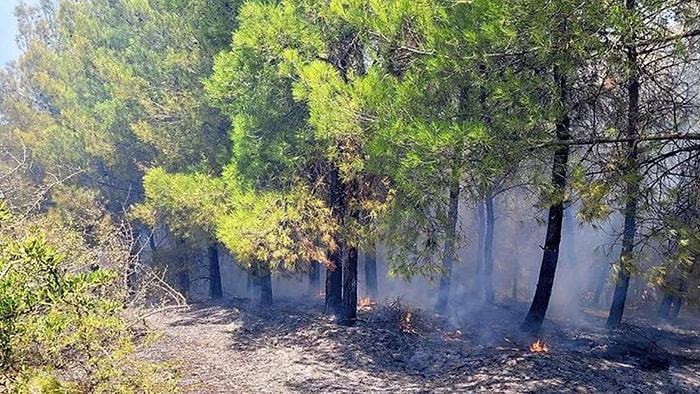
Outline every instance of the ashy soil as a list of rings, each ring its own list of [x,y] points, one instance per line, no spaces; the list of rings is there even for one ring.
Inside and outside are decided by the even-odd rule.
[[[397,301],[363,307],[355,327],[342,327],[335,324],[332,316],[324,315],[322,301],[310,298],[278,301],[272,309],[262,309],[248,299],[233,299],[223,302],[191,305],[189,309],[153,314],[145,319],[147,326],[162,333],[160,339],[140,352],[146,358],[172,362],[181,378],[179,388],[182,393],[426,393],[470,392],[555,393],[567,392],[590,393],[700,393],[700,340],[697,321],[683,320],[662,326],[639,318],[627,318],[628,323],[619,331],[604,330],[604,320],[593,313],[583,313],[575,319],[547,321],[538,338],[521,333],[517,328],[525,312],[521,306],[494,306],[468,305],[448,318],[408,307]],[[548,348],[548,352],[532,352],[530,346],[539,338]]]

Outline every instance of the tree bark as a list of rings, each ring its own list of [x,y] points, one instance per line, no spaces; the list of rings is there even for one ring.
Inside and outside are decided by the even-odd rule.
[[[661,302],[657,310],[657,317],[661,319],[667,319],[669,316],[673,302],[673,296],[669,294],[664,294],[662,298]]]
[[[272,286],[271,273],[269,268],[265,267],[261,267],[259,272],[260,292],[260,302],[261,306],[265,307],[269,307],[273,305],[273,297]]]
[[[448,305],[452,271],[455,253],[456,228],[458,217],[458,206],[460,190],[459,182],[455,175],[456,170],[453,168],[453,181],[450,187],[449,193],[448,224],[444,247],[443,268],[445,272],[440,279],[438,293],[438,298],[436,304],[436,310],[440,312],[444,312]]]
[[[630,73],[627,91],[628,95],[628,107],[626,137],[630,140],[626,145],[627,154],[624,173],[626,180],[626,202],[624,212],[624,224],[621,256],[620,257],[618,274],[613,298],[606,326],[611,329],[617,329],[621,322],[626,301],[630,278],[630,268],[633,263],[633,253],[636,228],[636,220],[639,188],[638,149],[636,138],[639,134],[639,96],[640,86],[637,56],[637,49],[634,43],[636,38],[633,33],[630,39],[631,44],[626,47],[627,57],[626,64]],[[626,0],[626,9],[631,12],[635,11],[635,0]]]
[[[325,306],[326,312],[330,310],[330,312],[337,315],[340,312],[342,304],[342,287],[343,265],[342,251],[339,248],[329,253],[329,259],[334,265],[334,267],[329,267],[326,274],[325,293]]]
[[[218,247],[216,243],[211,243],[208,248],[208,252],[210,277],[210,295],[212,299],[219,299],[223,298],[222,284],[218,251]]]
[[[493,196],[489,190],[485,199],[486,217],[485,227],[486,231],[484,243],[484,287],[485,301],[488,303],[493,303],[495,298],[495,293],[493,285],[493,252],[494,234],[495,216]]]
[[[329,252],[329,259],[334,266],[328,269],[326,279],[325,306],[327,312],[329,308],[336,316],[342,315],[342,300],[343,270],[344,266],[345,242],[341,236],[336,236],[337,249]],[[330,171],[328,176],[329,196],[329,204],[338,223],[343,224],[345,215],[347,211],[347,197],[345,187],[340,178],[340,174],[338,168],[334,167]]]
[[[338,322],[342,325],[351,326],[355,324],[357,317],[357,284],[358,272],[357,268],[358,256],[358,250],[354,247],[349,247],[343,257],[343,267],[342,302],[342,313]]]
[[[522,330],[534,333],[538,332],[543,322],[549,303],[554,282],[559,253],[564,209],[564,196],[567,180],[567,168],[569,156],[569,144],[562,144],[557,147],[554,153],[551,178],[554,188],[556,201],[549,207],[547,230],[536,292],[527,315],[521,326]],[[554,77],[557,85],[560,101],[564,109],[564,114],[556,121],[556,136],[559,141],[566,141],[570,139],[569,129],[570,125],[570,118],[568,113],[569,99],[569,89],[566,74],[555,66]]]
[[[366,289],[366,296],[373,300],[377,300],[378,296],[378,286],[377,269],[377,265],[376,248],[373,248],[365,252],[365,267]]]

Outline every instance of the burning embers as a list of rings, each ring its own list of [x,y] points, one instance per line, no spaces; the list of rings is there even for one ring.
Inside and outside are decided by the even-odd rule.
[[[376,302],[372,300],[372,299],[368,297],[363,297],[365,298],[361,298],[358,304],[359,308],[362,309],[371,309],[375,307],[376,306]]]
[[[549,350],[549,346],[544,343],[540,340],[538,338],[534,343],[530,345],[530,351],[533,352],[539,353],[540,352],[548,352]]]
[[[401,318],[400,323],[399,321],[400,330],[404,332],[409,332],[414,333],[416,332],[415,328],[412,323],[411,318],[412,320],[412,316],[411,312],[407,311],[406,311]]]

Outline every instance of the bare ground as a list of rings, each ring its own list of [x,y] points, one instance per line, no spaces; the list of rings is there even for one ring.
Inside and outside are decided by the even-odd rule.
[[[278,301],[273,309],[260,309],[248,300],[236,299],[223,302],[193,305],[189,310],[160,313],[147,317],[146,325],[163,333],[159,340],[141,352],[146,358],[173,362],[181,378],[180,393],[377,393],[518,392],[556,393],[563,392],[598,393],[695,393],[700,392],[700,341],[695,320],[660,326],[639,318],[615,333],[603,329],[603,320],[591,313],[573,323],[564,319],[546,322],[540,337],[549,347],[549,352],[533,353],[529,349],[535,338],[519,332],[517,324],[524,314],[522,307],[466,306],[449,319],[429,312],[412,309],[397,302],[362,309],[358,323],[353,328],[335,325],[332,317],[323,314],[322,302],[314,299]]]

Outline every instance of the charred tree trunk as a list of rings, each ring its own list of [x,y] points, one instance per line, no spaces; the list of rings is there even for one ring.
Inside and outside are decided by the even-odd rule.
[[[336,316],[342,314],[342,293],[343,275],[345,247],[344,241],[341,237],[336,237],[337,248],[329,253],[329,259],[332,264],[328,269],[326,279],[325,304],[326,312],[329,308]],[[329,196],[329,204],[337,221],[342,224],[346,211],[347,204],[345,187],[340,178],[340,174],[338,169],[333,166],[328,176]]]
[[[208,251],[209,266],[210,276],[210,295],[212,299],[219,299],[223,298],[222,284],[218,250],[218,247],[216,243],[209,244]]]
[[[494,232],[495,219],[494,200],[492,193],[488,192],[485,200],[486,218],[485,226],[486,230],[484,245],[484,281],[485,301],[488,303],[493,303],[495,298],[495,293],[493,285],[493,254]]]
[[[552,183],[554,187],[556,201],[549,207],[547,230],[536,292],[530,308],[521,328],[526,331],[536,333],[541,328],[549,303],[554,282],[559,253],[564,209],[564,196],[567,180],[567,168],[570,150],[568,144],[564,143],[557,146],[554,153],[552,169]],[[570,118],[568,114],[569,98],[569,90],[567,78],[563,71],[555,66],[554,75],[557,86],[560,100],[564,112],[556,123],[556,136],[558,141],[565,142],[570,139]]]
[[[343,265],[342,251],[339,248],[329,253],[329,259],[334,266],[327,269],[325,287],[325,310],[335,314],[340,313],[342,302],[342,287]]]
[[[365,252],[365,267],[366,289],[366,296],[375,301],[378,297],[378,285],[377,268],[377,264],[376,249],[371,249]]]
[[[312,262],[308,275],[309,283],[308,294],[314,296],[318,294],[320,289],[320,272],[321,268],[320,263],[316,262]]]
[[[358,272],[357,268],[358,256],[358,250],[354,247],[349,247],[343,257],[344,263],[343,269],[342,300],[342,314],[338,320],[341,325],[352,326],[356,322],[357,316],[357,282]]]
[[[438,297],[436,305],[436,310],[443,312],[446,310],[449,299],[450,288],[452,271],[455,253],[456,232],[456,228],[458,217],[458,206],[460,190],[459,182],[455,175],[456,170],[453,169],[453,181],[450,187],[449,196],[448,219],[448,227],[446,233],[446,238],[444,247],[443,268],[445,272],[440,279],[438,293]]]
[[[636,222],[639,186],[638,151],[637,140],[639,132],[638,128],[639,116],[639,96],[640,88],[637,50],[636,45],[632,44],[626,47],[627,57],[627,64],[630,74],[627,91],[628,95],[628,108],[626,137],[630,140],[626,145],[627,154],[624,171],[626,182],[626,202],[624,212],[624,224],[621,256],[620,257],[618,274],[613,298],[606,326],[611,329],[617,329],[621,322],[626,301],[630,278],[630,269],[633,262],[633,254],[636,229]],[[627,11],[634,12],[636,7],[635,0],[626,0]],[[630,42],[634,42],[636,38],[633,33]]]
[[[660,304],[657,311],[657,317],[661,319],[667,319],[669,316],[673,302],[673,296],[669,294],[664,294]]]
[[[267,267],[260,267],[259,273],[260,293],[260,302],[261,306],[265,307],[269,307],[273,305],[273,299],[272,282],[270,269]]]

